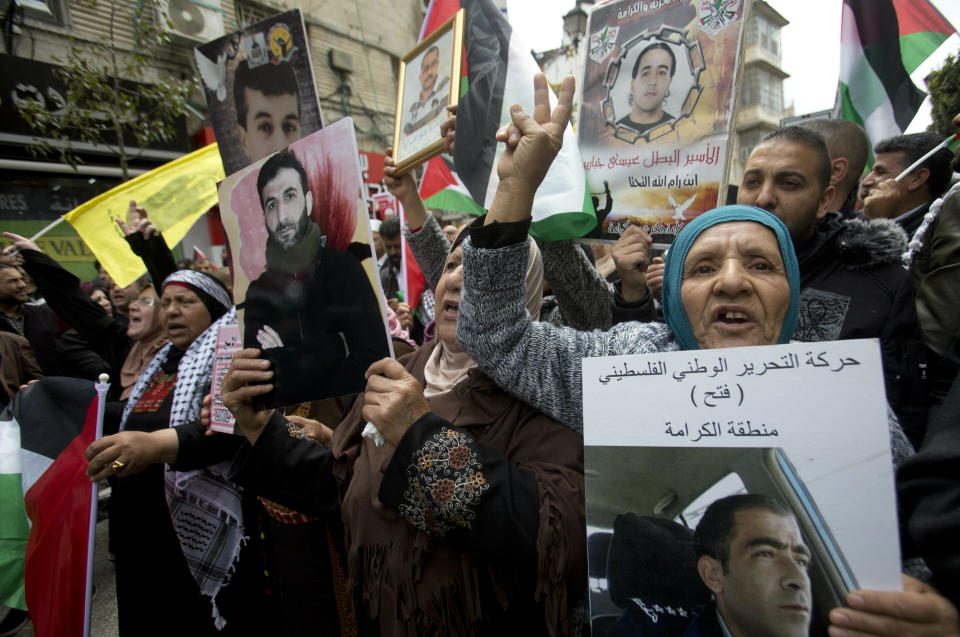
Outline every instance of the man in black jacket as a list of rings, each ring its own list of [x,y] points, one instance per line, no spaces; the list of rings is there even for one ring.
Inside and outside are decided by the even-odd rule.
[[[798,258],[801,278],[800,318],[794,339],[801,341],[821,341],[879,337],[882,352],[887,396],[910,440],[917,446],[922,437],[926,416],[925,358],[914,305],[914,293],[909,274],[901,265],[901,255],[906,249],[906,235],[893,221],[880,219],[869,222],[855,219],[843,220],[838,213],[828,213],[835,189],[830,185],[831,163],[822,135],[802,127],[786,127],[767,135],[748,157],[738,195],[738,203],[758,206],[776,215],[789,228]]]
[[[864,216],[870,219],[893,219],[902,227],[910,238],[919,227],[933,200],[941,196],[947,189],[952,175],[951,164],[952,154],[946,149],[941,149],[898,182],[894,179],[942,141],[939,135],[932,133],[918,133],[891,137],[880,142],[874,147],[875,158],[871,171],[861,182],[861,194]]]
[[[684,633],[682,637],[720,637],[731,634],[746,637],[807,637],[813,605],[808,567],[812,554],[803,540],[795,517],[791,510],[778,501],[759,494],[739,494],[717,500],[708,507],[698,524],[694,535],[698,559],[697,569],[703,583],[714,594],[714,603],[706,607]]]
[[[38,305],[28,303],[25,279],[19,269],[9,264],[0,262],[0,331],[12,332],[26,338],[34,352],[44,375],[61,375],[63,371],[59,360],[57,346],[61,334],[54,312],[44,304]]]

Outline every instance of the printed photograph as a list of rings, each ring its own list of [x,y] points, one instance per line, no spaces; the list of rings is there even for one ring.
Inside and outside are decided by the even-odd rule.
[[[443,145],[439,127],[448,116],[446,106],[457,103],[459,96],[460,68],[462,52],[462,10],[404,57],[401,62],[394,140],[394,153],[399,171],[405,172],[441,152]]]
[[[210,117],[226,174],[230,175],[251,164],[322,128],[322,123],[302,14],[294,9],[198,47],[194,51]]]
[[[746,621],[752,634],[773,634],[797,637],[826,635],[827,612],[841,603],[845,593],[859,587],[844,554],[844,546],[834,537],[831,520],[824,517],[804,478],[847,492],[847,517],[854,517],[859,491],[845,476],[822,476],[809,468],[799,471],[783,448],[585,447],[590,594],[593,634],[683,636],[725,634],[721,628],[744,630]]]
[[[608,95],[602,106],[609,125],[613,127],[615,137],[629,143],[636,143],[640,140],[649,141],[674,129],[679,118],[689,117],[703,91],[699,78],[704,69],[701,49],[698,41],[688,41],[680,31],[666,27],[653,36],[640,35],[627,43],[620,58],[609,67],[608,76],[616,74],[608,89]]]
[[[719,12],[713,4],[691,0],[643,3],[622,0],[598,5],[590,14],[586,58],[578,87],[582,89],[578,120],[578,141],[599,226],[586,237],[590,240],[614,241],[631,225],[639,225],[665,246],[670,244],[680,229],[700,213],[723,203],[733,100],[744,6],[740,0],[723,0]]]
[[[273,366],[275,389],[264,398],[263,407],[278,407],[362,391],[365,371],[372,362],[392,354],[364,203],[352,120],[345,118],[225,179],[220,186],[221,215],[232,247],[234,290],[244,347],[259,348]]]

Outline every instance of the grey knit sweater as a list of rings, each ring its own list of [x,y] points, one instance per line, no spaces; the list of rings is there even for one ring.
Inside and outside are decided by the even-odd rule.
[[[571,241],[538,242],[544,262],[544,275],[556,298],[545,297],[539,320],[557,325],[568,325],[582,330],[607,329],[612,325],[614,295],[612,287],[593,266],[579,247]],[[450,245],[436,219],[431,214],[422,227],[413,233],[405,223],[404,233],[411,250],[429,285],[434,289],[440,278]]]
[[[595,330],[589,332],[532,321],[524,308],[524,280],[528,250],[526,242],[495,250],[474,248],[471,239],[464,242],[464,284],[459,311],[457,337],[461,346],[499,386],[559,421],[582,433],[582,357],[674,351],[680,349],[668,327],[661,323],[621,323],[606,331]],[[915,453],[892,412],[888,408],[888,423],[895,467]]]
[[[620,323],[606,331],[579,331],[573,328],[532,321],[524,308],[524,277],[529,249],[526,242],[495,250],[475,249],[469,237],[464,243],[464,285],[459,308],[457,339],[461,346],[500,387],[577,431],[583,431],[581,358],[679,350],[671,331],[664,323]]]

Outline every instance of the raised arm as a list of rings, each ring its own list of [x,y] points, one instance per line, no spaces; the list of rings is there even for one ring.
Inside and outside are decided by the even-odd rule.
[[[396,177],[392,149],[387,148],[384,164],[384,182],[403,206],[406,223],[403,231],[415,259],[431,288],[435,288],[442,272],[442,268],[450,248],[450,242],[445,238],[439,225],[428,211],[418,192],[416,183],[412,171]]]
[[[109,315],[86,294],[79,285],[79,279],[41,251],[37,245],[24,237],[4,231],[4,236],[14,241],[12,248],[19,250],[24,260],[23,267],[34,280],[49,307],[81,335],[89,347],[105,360],[112,370],[112,375],[119,378],[119,373],[131,345],[131,340],[126,336],[127,322]]]
[[[137,205],[136,201],[131,200],[129,205],[127,221],[116,220],[133,252],[142,259],[153,282],[158,290],[167,276],[174,272],[178,269],[170,250],[160,232],[148,218],[146,210]]]

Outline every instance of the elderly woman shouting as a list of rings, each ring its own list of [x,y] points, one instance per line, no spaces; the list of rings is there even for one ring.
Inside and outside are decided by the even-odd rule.
[[[500,390],[458,346],[455,338],[463,270],[459,242],[448,256],[436,289],[436,338],[401,360],[384,359],[369,367],[367,390],[334,433],[330,448],[289,436],[284,417],[252,410],[252,398],[270,388],[271,371],[255,350],[239,351],[223,383],[223,398],[253,447],[237,468],[237,479],[265,497],[311,515],[342,513],[349,578],[361,634],[404,635],[570,634],[585,617],[586,568],[583,499],[582,437]],[[378,427],[387,442],[382,447],[361,435],[368,420]],[[537,250],[527,247],[532,263],[525,280],[530,284],[541,276]],[[539,295],[533,296],[524,311],[539,315]]]
[[[574,90],[573,77],[564,78],[557,107],[550,112],[546,79],[540,74],[535,79],[535,108],[531,118],[516,104],[511,109],[512,123],[497,132],[497,138],[507,145],[498,163],[499,185],[483,227],[473,229],[464,243],[464,281],[457,341],[498,384],[576,430],[582,428],[581,359],[585,357],[707,347],[716,348],[789,342],[797,317],[798,277],[796,260],[786,227],[766,211],[744,206],[729,206],[705,213],[682,229],[667,257],[663,287],[665,315],[669,325],[623,323],[605,332],[582,332],[531,321],[522,307],[523,281],[516,273],[523,270],[533,196],[561,145]],[[905,576],[905,593],[857,591],[849,595],[850,608],[836,608],[830,613],[830,635],[953,635],[959,632],[956,608],[928,587]],[[898,427],[892,429],[894,448],[906,441]]]
[[[218,326],[235,322],[235,311],[226,288],[214,276],[182,269],[164,279],[160,301],[164,329],[170,341],[146,367],[132,391],[121,420],[120,433],[94,441],[87,449],[88,474],[93,481],[116,475],[112,509],[120,635],[221,634],[248,634],[256,624],[255,606],[261,602],[254,583],[260,571],[240,555],[253,553],[249,543],[241,550],[245,534],[241,490],[225,476],[228,465],[216,464],[232,457],[241,442],[231,436],[205,437],[199,422],[202,397],[209,392]]]

